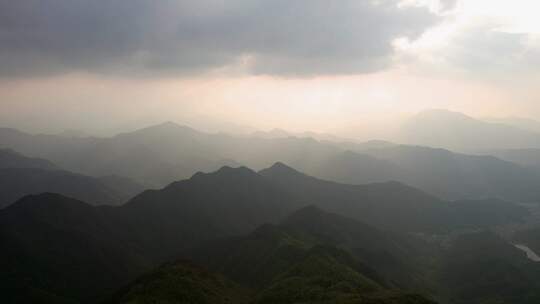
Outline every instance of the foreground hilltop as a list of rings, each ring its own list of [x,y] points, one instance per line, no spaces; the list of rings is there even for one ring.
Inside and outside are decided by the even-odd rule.
[[[415,282],[406,275],[415,272],[416,259],[400,258],[416,254],[405,254],[386,242],[387,238],[381,230],[400,234],[410,232],[426,234],[449,232],[458,229],[480,228],[517,221],[528,213],[522,207],[501,201],[447,202],[396,182],[359,186],[346,185],[312,178],[278,162],[273,166],[259,173],[244,167],[236,168],[224,167],[214,173],[198,173],[189,179],[173,183],[160,190],[147,190],[120,207],[94,207],[83,202],[52,193],[25,197],[0,212],[0,242],[5,250],[0,253],[4,271],[0,275],[4,284],[6,296],[23,301],[26,295],[46,295],[90,302],[102,299],[146,270],[179,257],[203,257],[209,254],[189,255],[192,251],[206,243],[221,239],[261,232],[260,227],[266,223],[278,224],[295,211],[307,206],[316,206],[284,221],[282,227],[288,227],[283,241],[302,244],[299,248],[308,249],[316,245],[324,245],[339,249],[343,246],[349,250],[362,248],[355,256],[367,259],[369,266],[378,265],[373,269],[374,277],[386,277],[391,286],[409,286],[404,282]],[[326,225],[328,216],[321,216],[318,208],[352,219],[338,220],[336,224]],[[393,254],[381,260],[373,260],[372,257],[384,257],[368,248],[384,248]],[[419,248],[416,242],[399,242],[399,246]],[[298,224],[302,233],[295,233]],[[354,225],[351,220],[365,223]],[[403,265],[399,269],[388,265]]]

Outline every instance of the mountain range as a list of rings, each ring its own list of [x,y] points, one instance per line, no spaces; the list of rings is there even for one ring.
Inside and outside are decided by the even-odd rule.
[[[296,169],[317,177],[344,183],[359,184],[378,182],[399,181],[448,200],[497,198],[505,200],[524,202],[540,202],[540,191],[537,186],[540,181],[540,170],[490,156],[461,154],[447,150],[416,146],[398,145],[381,141],[373,141],[365,143],[318,141],[311,138],[288,137],[284,138],[264,138],[205,133],[171,123],[167,123],[123,134],[108,138],[68,138],[51,135],[31,135],[11,129],[0,129],[0,144],[34,157],[45,158],[66,169],[80,174],[97,177],[112,175],[128,177],[147,187],[160,188],[176,180],[188,178],[198,171],[213,171],[225,165],[233,167],[243,165],[256,169],[262,169],[280,161]]]
[[[528,214],[525,209],[514,204],[502,202],[497,204],[476,202],[455,203],[442,201],[415,189],[395,182],[361,186],[339,184],[309,177],[282,164],[277,164],[259,173],[244,167],[238,168],[225,167],[213,173],[199,173],[187,180],[173,183],[161,190],[147,190],[120,207],[94,206],[56,194],[44,194],[28,196],[0,211],[0,242],[5,249],[0,254],[3,272],[0,276],[4,297],[20,303],[35,299],[62,299],[66,301],[96,302],[112,296],[122,286],[161,263],[179,258],[189,258],[214,272],[222,273],[232,280],[257,293],[257,300],[267,303],[292,291],[286,289],[292,279],[302,274],[297,284],[316,298],[326,293],[320,290],[329,286],[341,297],[374,301],[379,297],[387,298],[384,303],[403,303],[389,300],[393,297],[410,297],[400,290],[414,289],[421,294],[426,290],[416,290],[422,280],[412,280],[424,276],[421,256],[434,249],[413,234],[399,236],[408,231],[429,234],[458,229],[474,229],[518,221]],[[275,272],[270,264],[268,277],[255,287],[245,283],[250,280],[249,273],[231,273],[226,270],[225,256],[219,250],[245,250],[255,259],[263,258],[246,245],[235,246],[239,242],[232,239],[230,245],[211,245],[229,239],[243,236],[267,239],[266,232],[271,239],[278,235],[278,244],[291,244],[290,250],[284,251],[289,264],[281,264],[279,258],[273,256],[266,261],[282,268]],[[231,270],[242,271],[241,263],[256,270],[255,264],[247,263],[247,256],[230,253]],[[264,254],[280,253],[270,248],[263,242],[258,250]],[[328,283],[318,282],[320,277],[328,278]],[[366,283],[374,289],[368,292],[364,288]],[[324,212],[319,208],[326,209],[336,215]],[[352,276],[343,278],[342,271]]]
[[[501,121],[487,121],[476,119],[461,113],[444,110],[429,110],[420,113],[407,120],[402,127],[399,135],[401,142],[418,145],[449,149],[450,150],[468,153],[498,149],[540,148],[540,134],[519,124],[507,120]]]
[[[0,208],[3,208],[23,197],[32,194],[39,194],[45,192],[54,192],[85,201],[94,205],[120,205],[143,190],[143,187],[130,179],[118,176],[112,176],[92,177],[63,170],[51,162],[43,159],[30,158],[10,150],[0,150],[0,190]]]
[[[249,235],[215,241],[203,245],[186,255],[193,257],[198,265],[205,265],[211,271],[202,269],[184,261],[165,264],[156,271],[142,277],[126,287],[113,297],[113,303],[148,302],[150,301],[180,303],[187,298],[196,298],[196,303],[211,303],[211,295],[220,295],[218,302],[229,303],[427,303],[433,303],[418,294],[408,293],[389,285],[370,267],[345,250],[330,244],[331,240],[305,226],[306,221],[314,225],[325,222],[327,226],[319,227],[317,231],[333,233],[337,238],[348,232],[357,233],[353,236],[357,242],[374,240],[364,245],[368,247],[378,242],[386,245],[385,239],[375,240],[378,235],[368,235],[376,229],[346,219],[328,214],[314,207],[307,207],[294,213],[278,226],[269,224],[261,226]],[[331,228],[344,228],[341,231],[326,230]],[[187,291],[195,287],[195,295]],[[188,281],[191,286],[185,286]]]

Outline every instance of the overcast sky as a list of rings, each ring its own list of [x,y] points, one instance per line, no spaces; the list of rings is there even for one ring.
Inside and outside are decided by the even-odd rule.
[[[20,128],[34,132],[55,132],[65,129],[86,129],[97,134],[170,120],[209,129],[229,129],[245,126],[267,129],[277,127],[295,130],[312,130],[351,134],[352,130],[383,123],[429,108],[444,108],[464,112],[474,116],[517,116],[540,119],[540,18],[540,1],[528,0],[265,0],[0,0],[0,125]]]

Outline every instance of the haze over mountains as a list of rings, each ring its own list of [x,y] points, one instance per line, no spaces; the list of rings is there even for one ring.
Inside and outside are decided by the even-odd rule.
[[[0,304],[519,304],[540,304],[540,57],[540,2],[531,0],[296,0],[292,1],[152,0],[0,0]]]
[[[414,125],[410,125],[408,130],[421,137],[422,132],[434,133],[439,142],[445,141],[469,147],[461,150],[476,151],[473,155],[455,153],[448,150],[394,144],[382,141],[372,141],[364,143],[333,141],[318,141],[309,137],[284,136],[275,138],[206,133],[172,123],[167,123],[108,138],[69,138],[51,135],[32,135],[9,129],[0,129],[0,145],[11,148],[30,156],[48,159],[68,170],[82,174],[98,177],[112,175],[128,177],[148,187],[162,187],[173,181],[187,178],[199,171],[213,171],[225,165],[234,166],[244,165],[258,170],[278,162],[282,162],[305,173],[322,178],[350,184],[360,184],[376,182],[397,181],[419,188],[434,195],[451,200],[462,199],[480,199],[494,197],[512,201],[531,202],[540,201],[540,190],[537,186],[540,180],[540,170],[530,164],[535,163],[533,155],[526,160],[522,154],[534,155],[535,149],[512,153],[498,149],[512,145],[498,141],[499,136],[515,140],[515,144],[534,145],[538,135],[507,126],[484,123],[455,113],[437,111],[421,114]],[[478,154],[480,149],[489,148],[500,158]],[[424,138],[424,144],[436,144]],[[444,116],[441,122],[434,117]],[[439,133],[438,129],[450,131]],[[440,127],[431,126],[436,122]]]
[[[106,138],[28,134],[12,129],[0,129],[0,204],[0,246],[2,294],[7,303],[164,303],[243,303],[324,303],[431,304],[537,303],[539,296],[540,267],[512,243],[519,243],[538,251],[537,217],[540,200],[540,168],[521,161],[514,162],[487,154],[456,152],[440,148],[400,144],[379,140],[359,142],[330,137],[315,139],[304,133],[272,132],[268,134],[235,135],[205,133],[170,122]],[[426,123],[454,124],[457,115],[462,124],[479,132],[526,132],[517,128],[483,123],[458,114],[438,111],[421,114],[417,127]],[[468,143],[468,132],[443,133],[440,139],[459,138],[455,143]],[[475,147],[496,144],[495,137],[487,139]],[[449,117],[441,122],[424,118],[431,115]],[[492,154],[507,152],[497,146]]]
[[[63,170],[51,162],[43,159],[29,158],[11,150],[0,150],[0,182],[2,186],[0,190],[0,209],[29,194],[39,194],[45,192],[51,192],[58,193],[82,200],[95,205],[118,205],[145,189],[140,185],[127,178],[116,176],[91,177]]]
[[[30,158],[25,156],[10,149],[2,149],[0,152],[0,169],[13,168],[30,168],[50,170],[58,170],[59,168],[51,162],[47,160],[38,158]]]
[[[487,122],[470,117],[461,113],[442,110],[428,110],[420,113],[407,121],[401,131],[403,139],[407,142],[425,146],[445,148],[453,151],[472,152],[478,153],[478,152],[501,149],[540,148],[540,134],[533,131],[510,124],[501,123]]]
[[[494,150],[525,149],[540,148],[540,122],[535,120],[522,118],[475,118],[462,113],[441,109],[434,109],[420,112],[402,119],[397,125],[396,129],[379,138],[370,139],[385,139],[389,141],[398,143],[448,149],[455,152],[472,153],[487,153]],[[256,132],[252,134],[256,137],[271,138],[304,137],[313,138],[322,141],[340,142],[344,143],[354,141],[353,139],[340,137],[329,134],[323,134],[312,132],[290,132],[280,129],[274,129],[267,132]]]
[[[528,118],[514,117],[498,118],[490,117],[481,119],[484,121],[494,123],[503,124],[519,128],[525,130],[533,132],[540,132],[540,121]]]

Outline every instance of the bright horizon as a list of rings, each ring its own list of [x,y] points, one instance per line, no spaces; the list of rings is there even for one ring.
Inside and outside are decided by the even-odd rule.
[[[173,121],[205,130],[232,130],[246,127],[265,130],[277,128],[298,132],[303,131],[327,132],[339,135],[377,138],[380,126],[389,125],[425,109],[445,109],[461,112],[474,117],[519,117],[540,120],[540,74],[536,68],[540,62],[540,22],[535,15],[540,5],[534,1],[473,0],[461,1],[404,0],[397,1],[343,2],[341,6],[323,3],[300,3],[292,8],[282,2],[272,5],[256,2],[251,6],[239,1],[208,1],[198,4],[191,1],[170,1],[169,6],[159,7],[143,2],[108,9],[124,9],[120,15],[140,17],[141,21],[121,26],[115,18],[100,15],[100,7],[80,2],[96,11],[81,26],[71,30],[64,29],[86,6],[54,4],[52,9],[35,12],[24,6],[7,2],[0,4],[1,10],[21,18],[0,24],[2,52],[0,83],[0,125],[35,132],[55,133],[67,129],[80,129],[95,134],[108,134],[167,121]],[[253,18],[265,8],[290,13],[277,15],[284,23],[282,27],[264,27]],[[90,43],[78,40],[77,35],[91,35],[99,25],[97,19],[121,34],[96,34]],[[358,18],[372,15],[379,16],[378,31],[370,31]],[[197,36],[190,35],[185,24],[193,24]],[[258,41],[250,35],[276,40],[271,43]],[[314,16],[320,16],[323,27],[312,24]],[[40,26],[42,30],[30,36],[31,26]],[[298,17],[302,23],[314,28],[304,28],[294,22]],[[302,9],[308,16],[299,16],[296,9]],[[253,22],[252,32],[243,28]],[[191,12],[189,17],[182,13],[181,8]],[[238,18],[234,23],[230,21],[231,16]],[[40,45],[39,53],[31,52]]]

